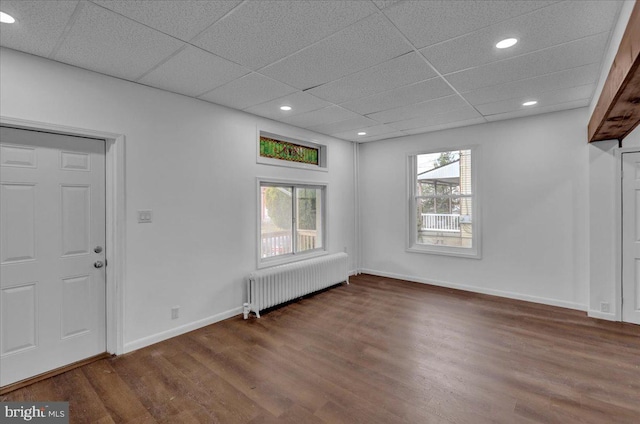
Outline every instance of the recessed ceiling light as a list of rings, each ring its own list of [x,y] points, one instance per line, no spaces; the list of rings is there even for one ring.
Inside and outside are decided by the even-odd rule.
[[[291,106],[285,105],[283,106],[281,106],[280,109],[284,111],[289,111],[293,108]]]
[[[366,132],[358,132],[357,135],[361,136],[366,135]]]
[[[508,48],[514,46],[518,41],[517,39],[513,38],[507,38],[497,43],[496,46],[497,48],[502,49]]]
[[[531,106],[537,104],[538,102],[534,100],[530,101],[528,101],[523,103],[522,106]]]
[[[15,19],[11,16],[3,12],[0,12],[0,22],[3,23],[8,23],[10,24],[15,22]]]

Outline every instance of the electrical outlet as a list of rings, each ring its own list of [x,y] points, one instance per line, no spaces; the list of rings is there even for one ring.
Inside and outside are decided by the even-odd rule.
[[[171,309],[171,319],[174,320],[179,318],[179,311],[180,307],[178,306],[176,306]]]
[[[607,313],[610,312],[610,306],[608,302],[601,302],[600,307],[601,312]]]
[[[138,223],[151,223],[153,214],[151,210],[139,210],[138,212],[137,210],[138,218]]]

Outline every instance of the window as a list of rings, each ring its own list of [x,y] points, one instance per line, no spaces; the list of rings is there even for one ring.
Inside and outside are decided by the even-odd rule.
[[[324,253],[325,244],[324,229],[324,206],[325,190],[326,186],[322,184],[316,185],[267,181],[259,181],[260,206],[259,217],[259,265],[276,264],[287,262],[298,259],[299,255],[309,256],[315,254]]]
[[[408,247],[409,251],[480,258],[480,237],[478,203],[477,196],[475,148],[466,148],[458,150],[442,150],[409,156],[409,205],[409,240]]]
[[[319,149],[317,148],[305,146],[271,138],[264,136],[260,136],[260,156],[263,157],[314,165],[319,165]]]
[[[326,158],[327,154],[327,146],[309,141],[304,141],[296,138],[288,137],[260,130],[258,130],[257,159],[257,163],[263,164],[290,167],[327,172]]]

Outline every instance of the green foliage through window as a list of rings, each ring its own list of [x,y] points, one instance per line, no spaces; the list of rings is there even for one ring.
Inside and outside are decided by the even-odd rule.
[[[264,192],[264,196],[265,204],[269,212],[269,215],[275,225],[281,229],[291,229],[292,221],[292,187],[285,187],[267,187]],[[317,191],[315,188],[311,189],[298,188],[296,191],[297,202],[298,224],[297,228],[303,230],[316,230],[316,199]]]
[[[267,187],[264,192],[264,201],[269,212],[269,216],[278,228],[287,230],[291,229],[292,223],[292,189],[289,187]]]
[[[270,158],[315,165],[319,165],[319,149],[314,148],[274,139],[262,136],[260,136],[260,156]]]
[[[316,196],[317,190],[315,189],[297,189],[298,211],[298,229],[305,230],[316,230]]]

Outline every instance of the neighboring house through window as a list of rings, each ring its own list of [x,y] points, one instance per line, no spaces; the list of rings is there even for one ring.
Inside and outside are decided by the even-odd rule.
[[[433,151],[409,156],[410,185],[409,190],[409,211],[408,250],[414,252],[432,253],[480,258],[480,235],[476,177],[477,173],[476,148],[470,148]]]

